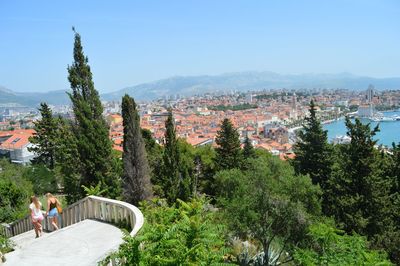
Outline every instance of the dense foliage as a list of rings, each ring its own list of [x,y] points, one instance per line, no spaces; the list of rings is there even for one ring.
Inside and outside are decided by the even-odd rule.
[[[281,254],[287,262],[291,260],[290,254],[295,246],[301,244],[307,231],[308,226],[312,221],[312,217],[320,214],[319,196],[320,192],[318,187],[313,185],[307,176],[295,176],[289,165],[272,156],[264,156],[252,161],[248,170],[243,172],[237,169],[227,170],[219,172],[216,177],[217,184],[219,188],[218,201],[223,208],[227,223],[236,235],[244,239],[256,239],[264,253],[264,261],[272,261],[270,250],[272,246],[279,252],[275,262],[280,261]],[[283,252],[289,252],[289,256]]]
[[[171,204],[177,199],[188,200],[191,195],[192,191],[190,170],[184,162],[186,158],[182,156],[182,146],[176,135],[176,130],[172,112],[170,109],[165,125],[164,149],[163,158],[163,170],[161,178],[161,182],[165,196]]]
[[[334,266],[351,265],[377,266],[392,265],[386,258],[385,254],[377,251],[372,251],[368,250],[368,244],[365,238],[357,235],[352,236],[344,234],[343,231],[337,229],[330,225],[322,223],[318,223],[310,226],[310,230],[308,234],[310,238],[309,248],[301,249],[297,249],[294,255],[296,265],[330,265]]]
[[[224,105],[208,106],[208,109],[212,110],[221,111],[226,111],[228,110],[237,111],[250,109],[254,109],[258,107],[258,106],[254,104],[244,103],[243,104],[233,105]]]
[[[242,160],[242,156],[240,143],[239,134],[237,130],[229,119],[225,118],[222,122],[215,141],[217,145],[216,150],[217,155],[215,158],[215,163],[218,170],[223,170],[237,168],[241,167]]]
[[[26,168],[22,166],[9,163],[7,160],[3,159],[0,162],[0,224],[4,222],[8,223],[20,218],[24,217],[27,213],[28,206],[29,202],[29,198],[33,193],[32,184],[24,178],[24,171],[26,171]]]
[[[72,127],[79,160],[79,164],[75,166],[80,177],[79,184],[87,187],[96,185],[100,183],[107,191],[106,195],[112,197],[116,197],[120,195],[120,177],[116,172],[116,160],[113,156],[111,140],[109,138],[109,129],[103,115],[103,108],[97,91],[92,80],[92,74],[88,63],[88,59],[84,54],[80,35],[75,32],[75,39],[73,55],[75,61],[68,68],[68,79],[70,83],[72,91],[69,95],[71,100],[75,117],[74,123]],[[83,197],[84,193],[82,189],[76,192]]]
[[[33,143],[32,147],[29,147],[28,150],[35,153],[35,157],[32,162],[38,164],[42,164],[46,166],[51,169],[54,169],[56,161],[56,144],[58,136],[58,129],[57,120],[53,116],[52,111],[46,103],[41,103],[40,106],[39,111],[41,115],[41,119],[34,122],[34,128],[35,132],[32,137],[29,138],[30,143]]]
[[[321,186],[323,193],[323,213],[328,216],[333,217],[338,227],[350,234],[356,233],[366,237],[369,242],[369,247],[385,250],[393,262],[400,264],[400,210],[399,205],[400,199],[398,182],[400,174],[398,166],[398,146],[394,146],[390,153],[376,146],[377,141],[374,137],[379,130],[378,126],[372,129],[369,124],[364,124],[357,118],[353,123],[348,117],[346,120],[347,134],[351,139],[349,144],[334,145],[333,149],[326,145],[326,134],[321,129],[320,121],[314,119],[312,124],[313,110],[311,102],[310,114],[308,122],[306,120],[304,133],[300,134],[301,141],[296,146],[296,158],[293,162],[296,171],[319,178],[314,180]],[[319,146],[320,155],[315,152]]]
[[[123,147],[123,169],[124,169],[122,177],[124,199],[128,202],[137,205],[140,201],[148,199],[152,197],[152,191],[150,179],[150,168],[149,168],[145,145],[140,127],[140,119],[134,99],[125,94],[122,100],[122,112],[124,132]]]
[[[13,251],[14,246],[12,242],[7,238],[0,234],[0,262],[4,262],[4,258],[2,257],[5,253]]]
[[[224,227],[216,222],[215,213],[207,210],[207,202],[203,199],[199,199],[186,202],[179,200],[170,207],[161,201],[154,201],[150,203],[145,203],[141,208],[146,219],[146,223],[138,235],[134,237],[126,236],[124,242],[117,253],[112,256],[126,260],[120,265],[211,265],[224,262],[224,257],[228,252],[223,239]]]
[[[331,174],[333,161],[332,158],[332,149],[327,140],[327,131],[323,129],[321,124],[316,115],[315,101],[311,100],[310,105],[309,114],[305,119],[303,127],[298,134],[298,140],[294,146],[294,152],[296,156],[292,163],[297,174],[308,174],[314,184],[319,184],[322,189],[326,189],[326,184]]]

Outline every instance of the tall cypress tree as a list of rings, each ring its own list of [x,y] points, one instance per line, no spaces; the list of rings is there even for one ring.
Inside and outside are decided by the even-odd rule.
[[[304,175],[309,174],[314,184],[319,184],[323,190],[326,186],[326,183],[331,174],[333,161],[332,158],[332,149],[327,140],[327,131],[323,129],[320,121],[316,116],[316,110],[314,101],[311,100],[309,108],[309,114],[305,119],[305,123],[303,124],[303,128],[298,135],[298,140],[294,146],[295,159],[291,161],[297,174],[302,174]]]
[[[169,110],[167,119],[165,123],[165,128],[166,128],[164,140],[163,167],[163,178],[162,185],[164,193],[168,201],[172,204],[177,199],[187,200],[190,195],[190,183],[189,177],[187,173],[187,169],[181,169],[181,155],[178,142],[172,110]]]
[[[149,199],[152,195],[152,191],[150,179],[150,169],[148,163],[144,140],[143,139],[140,124],[140,119],[134,99],[126,95],[122,99],[122,113],[124,130],[123,151],[123,161],[124,169],[122,181],[123,181],[123,195],[127,201],[133,204],[138,204],[141,200]]]
[[[54,169],[56,161],[57,129],[57,119],[53,117],[52,111],[46,103],[41,103],[39,110],[41,115],[41,119],[34,122],[34,126],[35,132],[33,136],[28,139],[35,146],[27,148],[29,151],[34,152],[36,157],[32,161],[33,163],[37,163],[46,165],[49,169]]]
[[[224,170],[236,168],[241,168],[243,159],[241,151],[239,135],[236,128],[234,127],[229,119],[225,118],[221,124],[221,129],[217,132],[216,143],[218,146],[216,149],[217,155],[215,159],[216,166],[218,170]]]
[[[74,62],[68,68],[69,75],[68,78],[71,85],[72,91],[69,95],[73,105],[73,109],[75,117],[75,124],[73,128],[76,139],[76,143],[79,154],[79,159],[81,163],[81,177],[82,175],[81,185],[88,187],[102,184],[102,189],[107,189],[107,196],[112,197],[118,196],[119,190],[119,179],[115,171],[115,160],[112,153],[112,144],[109,138],[109,129],[103,115],[102,117],[103,110],[98,93],[94,86],[92,79],[92,74],[88,62],[88,58],[84,55],[80,35],[75,32],[74,52],[73,50]]]
[[[163,187],[166,198],[171,202],[174,202],[178,198],[180,178],[179,169],[179,165],[180,155],[176,136],[176,132],[172,110],[169,110],[167,119],[165,123],[165,133],[164,142],[163,165]]]

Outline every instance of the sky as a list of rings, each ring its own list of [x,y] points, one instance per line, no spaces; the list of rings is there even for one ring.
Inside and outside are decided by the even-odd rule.
[[[114,1],[93,0],[45,1],[0,0],[0,85],[15,91],[44,91],[68,89],[67,66],[72,63],[73,36],[72,25],[81,34],[85,54],[88,56],[96,88],[101,92],[108,92],[145,82],[173,76],[200,75],[215,75],[223,73],[246,71],[270,71],[285,74],[320,73],[332,73],[349,72],[354,74],[375,77],[400,77],[400,0],[338,0],[332,1],[310,0],[178,0]]]

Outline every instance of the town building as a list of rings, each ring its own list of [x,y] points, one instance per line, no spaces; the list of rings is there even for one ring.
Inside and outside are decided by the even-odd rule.
[[[13,163],[25,164],[29,164],[31,160],[35,157],[34,153],[28,150],[29,148],[34,146],[29,142],[29,138],[34,134],[34,130],[29,129],[27,130],[22,130],[6,131],[0,132],[0,156],[9,158]]]

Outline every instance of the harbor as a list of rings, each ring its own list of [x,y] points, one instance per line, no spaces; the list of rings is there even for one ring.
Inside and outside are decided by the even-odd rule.
[[[386,146],[391,147],[393,142],[398,143],[400,142],[400,120],[398,119],[400,116],[400,111],[386,112],[382,112],[382,117],[378,119],[372,118],[359,118],[364,123],[370,123],[371,128],[373,128],[379,124],[380,131],[376,134],[375,139],[377,139],[378,143]],[[324,123],[323,128],[328,131],[328,139],[331,143],[335,138],[336,139],[346,136],[347,129],[345,125],[345,119],[340,119],[329,123]]]

